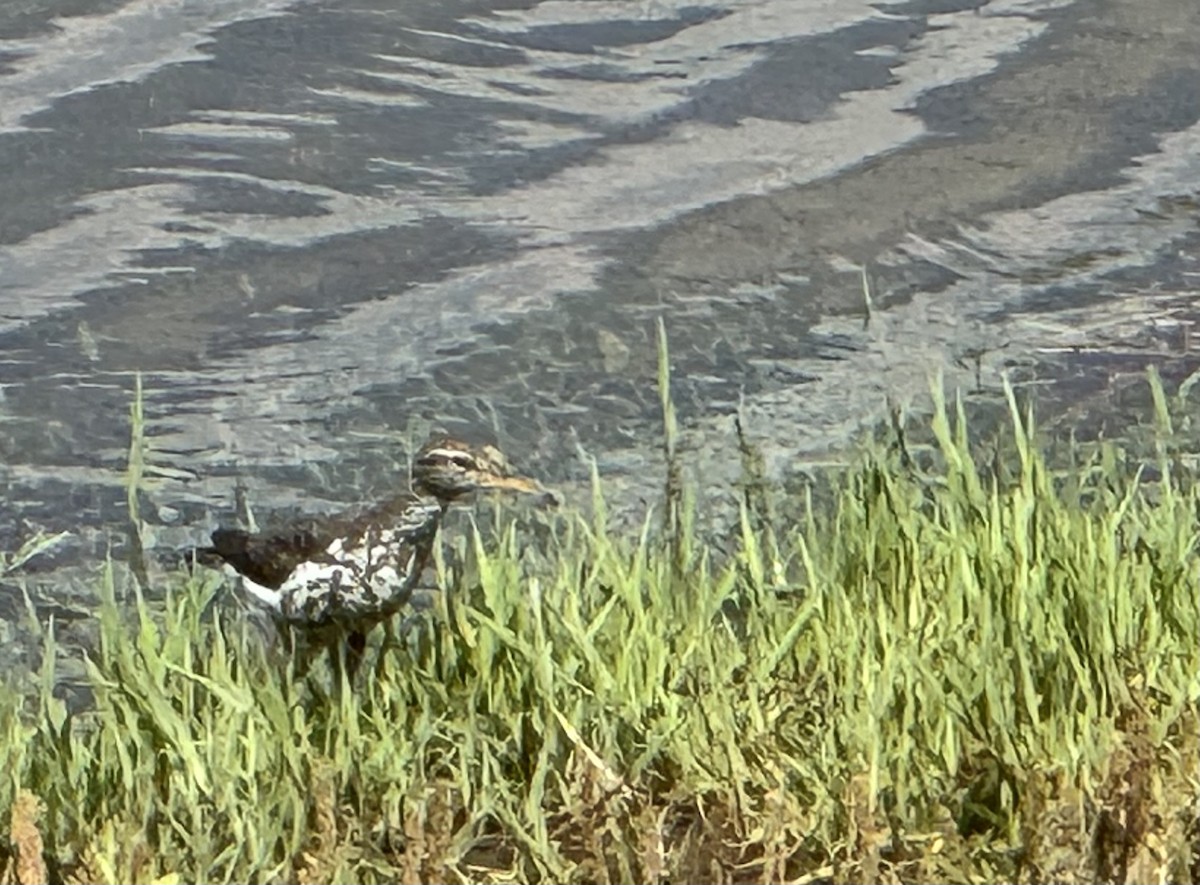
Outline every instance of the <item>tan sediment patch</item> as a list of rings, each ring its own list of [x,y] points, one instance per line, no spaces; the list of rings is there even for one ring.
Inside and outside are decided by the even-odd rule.
[[[43,885],[50,880],[44,857],[44,845],[38,825],[44,809],[40,800],[28,790],[21,790],[14,799],[10,819],[10,847],[13,852],[13,857],[1,880],[6,884],[11,882],[17,885]]]

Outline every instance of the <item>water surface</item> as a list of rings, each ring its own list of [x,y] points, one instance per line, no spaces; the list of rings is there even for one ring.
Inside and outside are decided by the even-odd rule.
[[[261,0],[38,2],[0,8],[0,538],[10,545],[36,528],[72,531],[72,541],[42,563],[43,601],[62,602],[67,570],[121,544],[129,406],[136,372],[144,377],[153,477],[144,502],[152,546],[168,549],[199,540],[231,511],[235,483],[245,483],[256,509],[321,509],[386,492],[404,479],[406,444],[434,423],[493,435],[526,466],[578,496],[588,470],[581,451],[597,458],[620,511],[635,516],[658,491],[654,321],[665,318],[687,451],[714,500],[732,495],[738,468],[731,416],[740,407],[776,474],[831,459],[893,401],[919,403],[934,370],[981,396],[996,395],[1002,370],[1049,384],[1046,401],[1103,413],[1106,390],[1155,361],[1181,379],[1197,367],[1185,340],[1197,281],[1200,157],[1200,7],[1191,0],[992,0],[988,2],[801,0],[466,2],[276,2]]]

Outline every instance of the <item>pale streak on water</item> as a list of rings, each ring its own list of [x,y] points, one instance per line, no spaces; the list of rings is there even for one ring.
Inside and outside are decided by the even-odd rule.
[[[1183,93],[1199,79],[1180,25],[1200,25],[1184,0],[1145,2],[1131,26],[1128,1],[1106,6],[1111,23],[1066,0],[997,0],[983,4],[781,0],[727,0],[701,8],[690,2],[396,3],[130,2],[0,44],[0,152],[9,143],[55,210],[31,221],[12,206],[45,209],[18,176],[0,178],[0,310],[0,402],[9,521],[73,529],[101,546],[119,509],[125,406],[133,370],[146,372],[156,463],[177,472],[151,488],[164,546],[198,539],[229,503],[235,475],[247,480],[260,507],[351,498],[385,489],[400,460],[390,441],[418,418],[496,427],[527,463],[570,486],[584,474],[574,443],[590,450],[631,506],[656,484],[652,321],[664,313],[673,339],[688,443],[714,494],[728,495],[738,467],[729,442],[729,413],[740,397],[775,469],[826,457],[879,417],[886,397],[919,397],[932,370],[969,384],[964,355],[979,351],[991,385],[1005,364],[1086,336],[1088,328],[1146,325],[1154,306],[1132,307],[1110,275],[1140,271],[1147,289],[1165,255],[1195,254],[1195,209],[1155,213],[1163,198],[1195,194],[1197,118]],[[1035,182],[1071,165],[1036,128],[1011,140],[1012,192],[974,205],[970,166],[921,169],[922,152],[960,144],[963,162],[1020,129],[1021,119],[975,98],[1038,64],[1053,79],[1114,32],[1129,41],[1129,93],[1163,105],[1159,129],[1107,110],[1108,94],[1078,93],[1111,157],[1099,172],[1077,159],[1070,184]],[[877,231],[912,181],[853,184],[912,157],[920,192],[946,192],[944,211]],[[877,311],[863,330],[859,266],[875,278]],[[54,164],[38,163],[38,144],[77,164],[60,190]],[[1074,306],[1071,294],[1099,289],[1106,297]],[[1179,93],[1177,109],[1153,89],[1159,81]],[[1142,147],[1125,149],[1109,133],[1133,133]],[[96,151],[71,147],[68,136],[97,139]],[[259,50],[291,74],[255,66]],[[1033,303],[1055,305],[1044,317],[1026,310]],[[1070,39],[1075,55],[1051,55]],[[1019,93],[1036,110],[1038,92]]]
[[[0,49],[18,56],[13,71],[2,80],[4,101],[0,106],[0,132],[24,129],[26,117],[51,106],[56,99],[107,84],[138,80],[167,65],[208,58],[201,46],[213,29],[242,20],[262,17],[290,5],[284,0],[188,0],[182,3],[165,0],[133,0],[110,13],[53,19],[54,31],[50,36],[4,41]]]

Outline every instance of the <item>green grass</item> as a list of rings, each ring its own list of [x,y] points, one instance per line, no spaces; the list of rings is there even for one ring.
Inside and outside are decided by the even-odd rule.
[[[217,577],[177,578],[151,606],[136,583],[119,588],[109,569],[101,577],[100,640],[87,663],[95,707],[73,716],[54,695],[54,624],[41,624],[46,651],[37,689],[0,692],[0,820],[12,819],[12,841],[0,851],[1,882],[36,853],[52,880],[90,882],[782,882],[1200,881],[1200,612],[1195,551],[1200,488],[1165,441],[1151,458],[1153,484],[1117,446],[1072,447],[1067,470],[1050,470],[1029,419],[1010,392],[1011,428],[993,458],[978,459],[959,404],[945,404],[936,386],[931,449],[872,445],[839,477],[827,507],[749,482],[736,537],[723,539],[720,558],[696,533],[667,397],[665,503],[635,537],[607,531],[601,479],[594,480],[594,515],[563,514],[547,543],[532,546],[516,528],[447,538],[461,565],[439,574],[449,590],[354,693],[291,680],[286,659],[229,606],[209,604],[223,591]],[[1157,379],[1160,441],[1175,432]],[[754,453],[742,451],[752,481]]]

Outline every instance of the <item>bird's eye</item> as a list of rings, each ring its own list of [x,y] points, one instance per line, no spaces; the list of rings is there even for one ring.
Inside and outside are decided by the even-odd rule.
[[[457,467],[464,469],[469,469],[474,466],[473,459],[469,456],[465,454],[460,454],[456,455],[452,455],[449,460]]]

